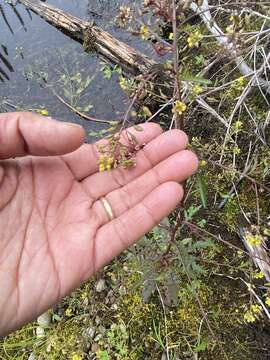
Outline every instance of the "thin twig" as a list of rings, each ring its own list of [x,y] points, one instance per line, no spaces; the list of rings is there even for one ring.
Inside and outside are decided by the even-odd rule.
[[[68,103],[58,94],[54,91],[53,90],[53,94],[57,97],[59,101],[69,108],[71,110],[81,117],[81,118],[85,120],[90,121],[101,123],[105,123],[110,124],[115,121],[120,122],[120,120],[108,120],[95,118],[85,114],[81,112],[72,106]]]

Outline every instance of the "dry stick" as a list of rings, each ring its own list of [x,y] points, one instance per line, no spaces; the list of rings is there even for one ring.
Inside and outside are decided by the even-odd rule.
[[[174,73],[175,77],[174,88],[174,101],[177,100],[181,100],[180,89],[178,74],[179,54],[178,41],[177,22],[176,17],[176,5],[175,0],[172,0],[172,15],[173,35],[173,51],[174,57],[173,61],[174,65]],[[175,113],[173,119],[175,123],[175,127],[183,130],[184,128],[184,122],[183,117],[182,115],[179,119],[179,115],[176,113]]]
[[[53,6],[37,0],[20,0],[20,2],[29,9],[36,13],[53,26],[59,29],[72,38],[80,42],[87,41],[86,37],[89,38],[91,43],[89,44],[92,49],[102,56],[108,59],[113,63],[121,65],[126,71],[137,74],[140,73],[144,73],[156,63],[153,60],[131,47],[115,38],[107,32],[91,23],[76,17]]]
[[[175,79],[174,86],[174,90],[173,101],[181,99],[180,88],[178,76],[179,51],[178,44],[177,20],[176,13],[176,4],[175,0],[172,0],[172,18],[173,34],[173,38],[174,70]],[[168,255],[174,242],[175,242],[177,231],[181,224],[182,220],[181,213],[183,208],[180,204],[178,208],[179,210],[175,226],[173,227],[169,243],[166,250],[162,256],[164,258]],[[184,120],[182,115],[180,120],[176,112],[173,117],[172,123],[174,122],[176,128],[183,130],[184,128]],[[184,194],[185,194],[185,189],[186,181],[183,185]],[[185,202],[183,198],[182,203]]]
[[[118,120],[108,120],[95,118],[87,115],[81,112],[72,106],[68,103],[58,94],[54,91],[53,92],[53,93],[58,99],[61,102],[70,109],[78,115],[85,120],[90,121],[92,121],[100,123],[104,123],[111,124],[109,123],[116,121],[120,121]]]
[[[165,343],[166,349],[166,360],[168,360],[170,359],[169,354],[169,348],[168,335],[167,322],[166,311],[164,303],[159,287],[156,284],[156,288],[158,292],[160,299],[163,311],[164,319],[165,329],[165,333],[166,345]]]

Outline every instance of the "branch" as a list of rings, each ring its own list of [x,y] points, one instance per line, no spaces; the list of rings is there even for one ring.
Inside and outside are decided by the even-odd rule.
[[[123,67],[127,71],[135,74],[144,73],[155,64],[155,62],[133,48],[118,40],[102,29],[84,20],[83,20],[50,5],[44,3],[38,0],[19,0],[26,8],[31,10],[47,21],[49,23],[77,41],[84,43],[86,38],[90,38],[91,44],[91,48],[103,57],[107,58],[110,62],[118,64]]]

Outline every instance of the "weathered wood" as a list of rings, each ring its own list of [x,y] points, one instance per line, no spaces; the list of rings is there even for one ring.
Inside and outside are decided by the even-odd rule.
[[[59,9],[38,0],[19,0],[25,7],[31,10],[47,21],[49,23],[74,39],[82,43],[86,43],[87,48],[90,48],[110,61],[120,65],[127,71],[135,74],[144,73],[150,69],[155,63],[155,62],[133,48],[118,40],[102,29],[90,23],[65,12]]]

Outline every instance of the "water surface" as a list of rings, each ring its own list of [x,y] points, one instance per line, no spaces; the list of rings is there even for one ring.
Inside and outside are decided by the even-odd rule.
[[[114,119],[126,110],[128,100],[118,85],[118,77],[116,73],[109,82],[105,79],[101,70],[101,59],[94,54],[86,54],[81,45],[72,40],[47,23],[38,16],[26,10],[24,6],[19,3],[16,7],[18,17],[11,7],[2,0],[0,0],[1,5],[9,25],[5,21],[0,13],[0,52],[8,61],[10,66],[0,59],[0,76],[4,82],[0,82],[0,111],[13,111],[17,109],[48,109],[51,116],[61,119],[73,121],[83,124],[87,131],[100,129],[102,126],[82,120],[58,100],[53,92],[58,93],[68,102],[95,117],[109,119]],[[50,0],[49,3],[78,17],[88,20],[92,20],[110,32],[119,39],[135,47],[140,48],[139,40],[120,30],[114,24],[114,18],[119,8],[119,2],[108,0]],[[132,1],[120,1],[127,4]],[[82,91],[85,85],[89,86]]]

